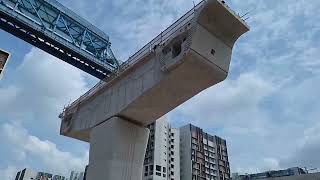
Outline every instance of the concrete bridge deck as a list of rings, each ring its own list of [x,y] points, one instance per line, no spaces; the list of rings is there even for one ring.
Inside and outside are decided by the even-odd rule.
[[[249,30],[249,28],[244,21],[225,4],[218,0],[208,0],[200,3],[135,54],[123,65],[120,71],[107,78],[99,83],[92,89],[69,106],[64,111],[60,116],[62,120],[61,127],[61,134],[89,142],[90,140],[90,130],[94,127],[114,117],[120,117],[136,124],[143,126],[150,124],[165,114],[205,89],[224,80],[227,76],[231,59],[232,51],[235,42],[241,35]]]

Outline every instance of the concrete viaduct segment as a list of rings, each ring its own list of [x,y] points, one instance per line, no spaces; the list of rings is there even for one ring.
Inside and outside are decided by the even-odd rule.
[[[224,80],[228,74],[233,47],[237,39],[250,29],[245,22],[225,4],[219,0],[207,0],[200,3],[159,35],[131,57],[122,66],[120,71],[100,82],[93,88],[65,109],[59,116],[62,120],[61,127],[61,134],[90,143],[90,151],[88,175],[88,180],[110,179],[129,180],[141,180],[142,174],[143,161],[149,133],[145,126],[153,122],[173,109],[202,91]]]

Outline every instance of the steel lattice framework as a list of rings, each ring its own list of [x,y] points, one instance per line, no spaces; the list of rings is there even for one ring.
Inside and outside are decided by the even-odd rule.
[[[119,68],[119,64],[114,55],[111,49],[111,44],[107,35],[88,22],[54,0],[0,0],[0,28],[29,43],[88,73],[100,79],[104,78]]]

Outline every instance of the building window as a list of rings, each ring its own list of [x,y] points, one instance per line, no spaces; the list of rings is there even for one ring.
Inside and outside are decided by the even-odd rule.
[[[156,164],[156,169],[157,171],[161,171],[161,166],[157,165]]]
[[[166,173],[166,167],[163,167],[163,172]]]
[[[157,177],[158,176],[161,176],[161,173],[156,172]]]

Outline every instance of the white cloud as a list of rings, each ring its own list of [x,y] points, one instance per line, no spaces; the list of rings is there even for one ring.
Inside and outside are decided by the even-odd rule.
[[[292,154],[288,157],[282,159],[281,164],[286,166],[290,165],[291,166],[297,166],[310,168],[319,168],[320,166],[320,156],[318,155],[320,151],[320,123],[316,122],[313,126],[306,129],[303,133],[302,137],[301,137],[297,139],[297,143],[298,145],[293,154]]]
[[[256,164],[247,165],[246,167],[237,167],[233,169],[235,173],[236,172],[242,174],[260,173],[261,172],[273,170],[277,170],[281,169],[280,163],[278,159],[272,158],[260,158],[262,159],[257,159],[255,160],[260,162]],[[259,164],[258,166],[256,165]]]
[[[8,78],[10,81],[6,86],[0,87],[0,112],[14,119],[19,119],[23,118],[24,120],[31,119],[34,121],[39,121],[44,119],[48,120],[48,124],[57,128],[59,124],[59,121],[57,117],[59,113],[63,108],[63,106],[77,98],[87,90],[84,73],[79,70],[40,50],[33,48],[25,57],[23,61],[16,70],[7,73]]]
[[[264,169],[265,171],[274,170],[278,170],[280,169],[279,160],[274,158],[264,158],[263,161],[264,165]]]
[[[71,170],[84,171],[84,167],[88,164],[88,152],[86,152],[80,157],[75,157],[72,153],[64,151],[59,150],[55,144],[47,140],[41,140],[37,137],[32,135],[25,129],[21,125],[17,124],[10,124],[6,123],[1,125],[1,138],[5,141],[7,145],[25,155],[26,160],[21,162],[31,162],[28,166],[32,167],[36,164],[41,167],[40,171],[45,171],[57,174],[65,175],[69,175]],[[12,168],[10,168],[5,171],[8,174],[12,174]]]
[[[1,120],[0,129],[0,142],[6,145],[0,150],[5,156],[0,163],[1,174],[5,180],[10,180],[14,177],[7,178],[17,171],[27,167],[35,168],[40,171],[44,171],[69,175],[68,170],[83,170],[86,164],[88,158],[87,147],[83,143],[72,140],[65,137],[60,137],[59,132],[60,121],[58,115],[66,104],[77,98],[88,89],[86,80],[86,76],[83,72],[40,50],[32,48],[30,52],[26,54],[22,62],[14,69],[8,69],[6,76],[0,87],[0,116]],[[29,131],[37,135],[37,136],[29,134]],[[39,136],[44,139],[51,139],[49,140],[41,140]]]
[[[270,83],[261,79],[259,75],[254,73],[246,73],[248,74],[243,74],[235,80],[230,80],[219,84],[201,93],[189,101],[174,110],[172,116],[177,113],[180,113],[187,117],[186,122],[192,119],[192,123],[198,123],[199,126],[205,127],[211,126],[217,128],[225,128],[226,131],[237,134],[249,133],[250,132],[258,134],[263,134],[265,130],[263,113],[259,108],[259,103],[276,89],[276,85]]]
[[[309,21],[317,22],[313,17],[317,16],[314,11],[315,7],[319,7],[319,3],[309,3],[305,7],[302,1],[297,4],[286,1],[238,1],[234,0],[231,4],[244,14],[247,10],[254,9],[248,21],[251,27],[251,31],[242,37],[235,48],[229,78],[224,82],[213,87],[190,100],[170,113],[172,122],[186,123],[190,122],[199,126],[213,134],[217,134],[227,139],[232,172],[239,171],[243,173],[256,173],[264,170],[284,168],[292,166],[308,164],[316,167],[320,166],[318,159],[313,157],[320,146],[320,141],[300,139],[305,136],[303,132],[307,129],[314,126],[318,118],[320,106],[315,95],[318,88],[319,76],[319,66],[320,54],[314,49],[319,49],[319,43],[315,43],[320,34],[318,25]],[[304,29],[308,29],[308,33],[301,33]],[[314,133],[312,137],[317,137]]]
[[[0,170],[0,179],[3,180],[12,180],[14,179],[16,174],[18,170],[17,168],[12,166],[8,166],[8,167],[2,169],[1,167]]]
[[[173,22],[186,12],[193,7],[193,0],[177,0],[173,1],[169,0],[163,0],[161,1],[157,0],[135,1],[122,0],[110,1],[98,0],[94,3],[83,0],[79,0],[76,4],[72,1],[61,2],[63,3],[75,11],[80,13],[81,15],[100,28],[109,35],[112,43],[112,48],[114,51],[117,58],[123,61],[127,60],[128,57],[134,53],[162,31]],[[201,0],[196,0],[195,4]]]

